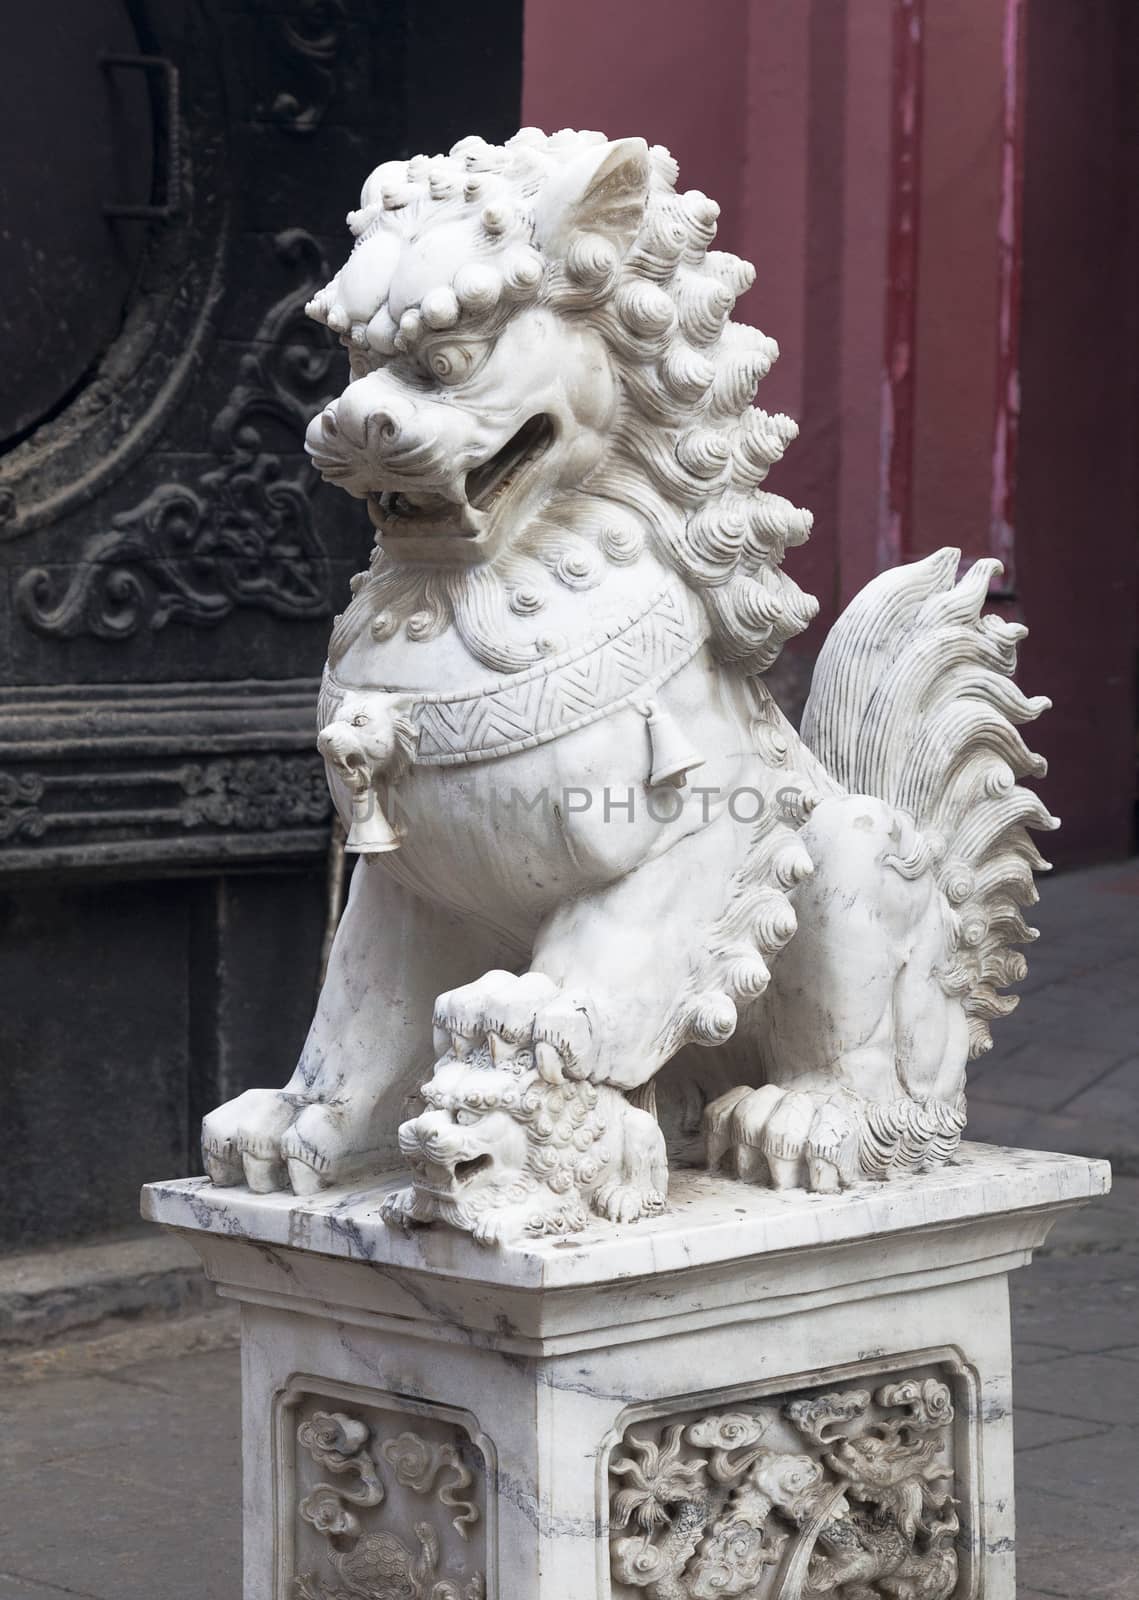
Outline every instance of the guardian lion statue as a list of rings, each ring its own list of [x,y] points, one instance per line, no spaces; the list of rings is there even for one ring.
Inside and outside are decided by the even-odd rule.
[[[364,503],[375,530],[375,554],[333,630],[320,707],[320,746],[357,868],[308,1041],[287,1087],[246,1092],[205,1119],[203,1151],[213,1182],[307,1193],[412,1166],[412,1186],[388,1203],[393,1219],[440,1218],[486,1237],[582,1226],[590,1208],[620,1222],[660,1206],[666,1184],[662,1139],[706,1134],[708,1163],[752,1182],[826,1192],[947,1162],[965,1126],[965,1062],[990,1046],[989,1022],[1013,1008],[1038,856],[1026,830],[1057,825],[1019,778],[1044,772],[1016,729],[1048,706],[1012,683],[1021,628],[982,611],[997,562],[978,561],[958,580],[959,553],[951,549],[878,577],[851,603],[822,648],[799,734],[776,706],[763,675],[818,608],[782,569],[785,551],[806,541],[812,518],[765,487],[797,427],[751,404],[778,351],[772,339],[729,318],[754,269],[713,246],[718,207],[699,191],[678,192],[676,162],[641,139],[525,129],[501,147],[468,137],[443,156],[384,163],[364,184],[349,260],[308,309],[340,337],[351,368],[346,390],[310,424],[306,446],[321,475]],[[543,1168],[561,1123],[575,1158]]]

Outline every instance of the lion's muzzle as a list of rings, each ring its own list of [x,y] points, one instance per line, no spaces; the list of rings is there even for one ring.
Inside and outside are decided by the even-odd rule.
[[[318,751],[341,775],[352,791],[367,787],[370,780],[370,765],[361,741],[349,725],[337,722],[331,724],[320,732],[317,741]]]
[[[446,1112],[429,1111],[402,1124],[398,1135],[401,1152],[411,1167],[415,1188],[439,1197],[453,1199],[498,1178],[498,1165],[491,1150],[478,1147],[467,1130],[456,1124]]]
[[[428,395],[419,395],[378,371],[357,379],[308,424],[304,446],[322,476],[360,498],[403,497],[410,510],[448,516],[453,523],[474,515],[464,492],[464,467],[475,454],[473,434],[477,424],[460,406],[444,406]]]

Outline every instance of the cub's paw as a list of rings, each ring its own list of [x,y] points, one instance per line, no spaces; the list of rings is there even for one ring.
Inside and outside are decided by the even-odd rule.
[[[429,1198],[410,1186],[390,1192],[381,1203],[380,1211],[381,1219],[386,1225],[408,1231],[414,1226],[427,1224],[435,1218],[435,1209]]]
[[[648,1213],[664,1210],[665,1197],[657,1190],[643,1191],[628,1183],[614,1181],[604,1185],[593,1196],[592,1206],[602,1216],[613,1223],[632,1223]]]
[[[540,1076],[549,1083],[591,1078],[595,1059],[596,1017],[588,998],[563,991],[547,976],[532,971],[519,975],[496,969],[472,983],[440,995],[433,1016],[435,1053],[441,1058],[449,1054],[462,1059],[485,1045],[496,1065],[530,1051]]]

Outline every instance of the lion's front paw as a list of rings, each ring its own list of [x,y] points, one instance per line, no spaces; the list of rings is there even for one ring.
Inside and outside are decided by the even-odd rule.
[[[435,1050],[440,1057],[450,1054],[462,1059],[485,1045],[496,1064],[516,1057],[524,1051],[531,1052],[538,1072],[549,1083],[590,1078],[594,1062],[596,1025],[593,1007],[585,997],[566,993],[547,977],[534,971],[519,975],[496,969],[474,982],[439,996],[433,1017]]]
[[[747,1182],[768,1183],[777,1190],[804,1187],[817,1193],[834,1193],[858,1181],[861,1175],[859,1159],[860,1111],[852,1097],[842,1091],[790,1090],[771,1084],[756,1089],[736,1088],[707,1107],[704,1118],[707,1164],[715,1172],[729,1153],[736,1175]]]
[[[311,1195],[361,1176],[378,1157],[374,1144],[374,1094],[366,1088],[350,1093],[341,1085],[337,1104],[327,1103],[292,1090],[251,1089],[206,1115],[202,1127],[202,1152],[207,1174],[215,1185],[228,1186],[244,1182],[256,1193],[292,1189],[297,1195]]]

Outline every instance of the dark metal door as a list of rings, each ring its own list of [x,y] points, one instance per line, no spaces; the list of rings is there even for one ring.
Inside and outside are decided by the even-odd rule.
[[[106,56],[138,55],[140,47],[123,0],[36,0],[20,9],[0,57],[0,452],[63,407],[119,332],[144,241],[144,223],[106,214],[105,208],[150,200],[154,146],[150,83],[144,72],[108,62]]]

